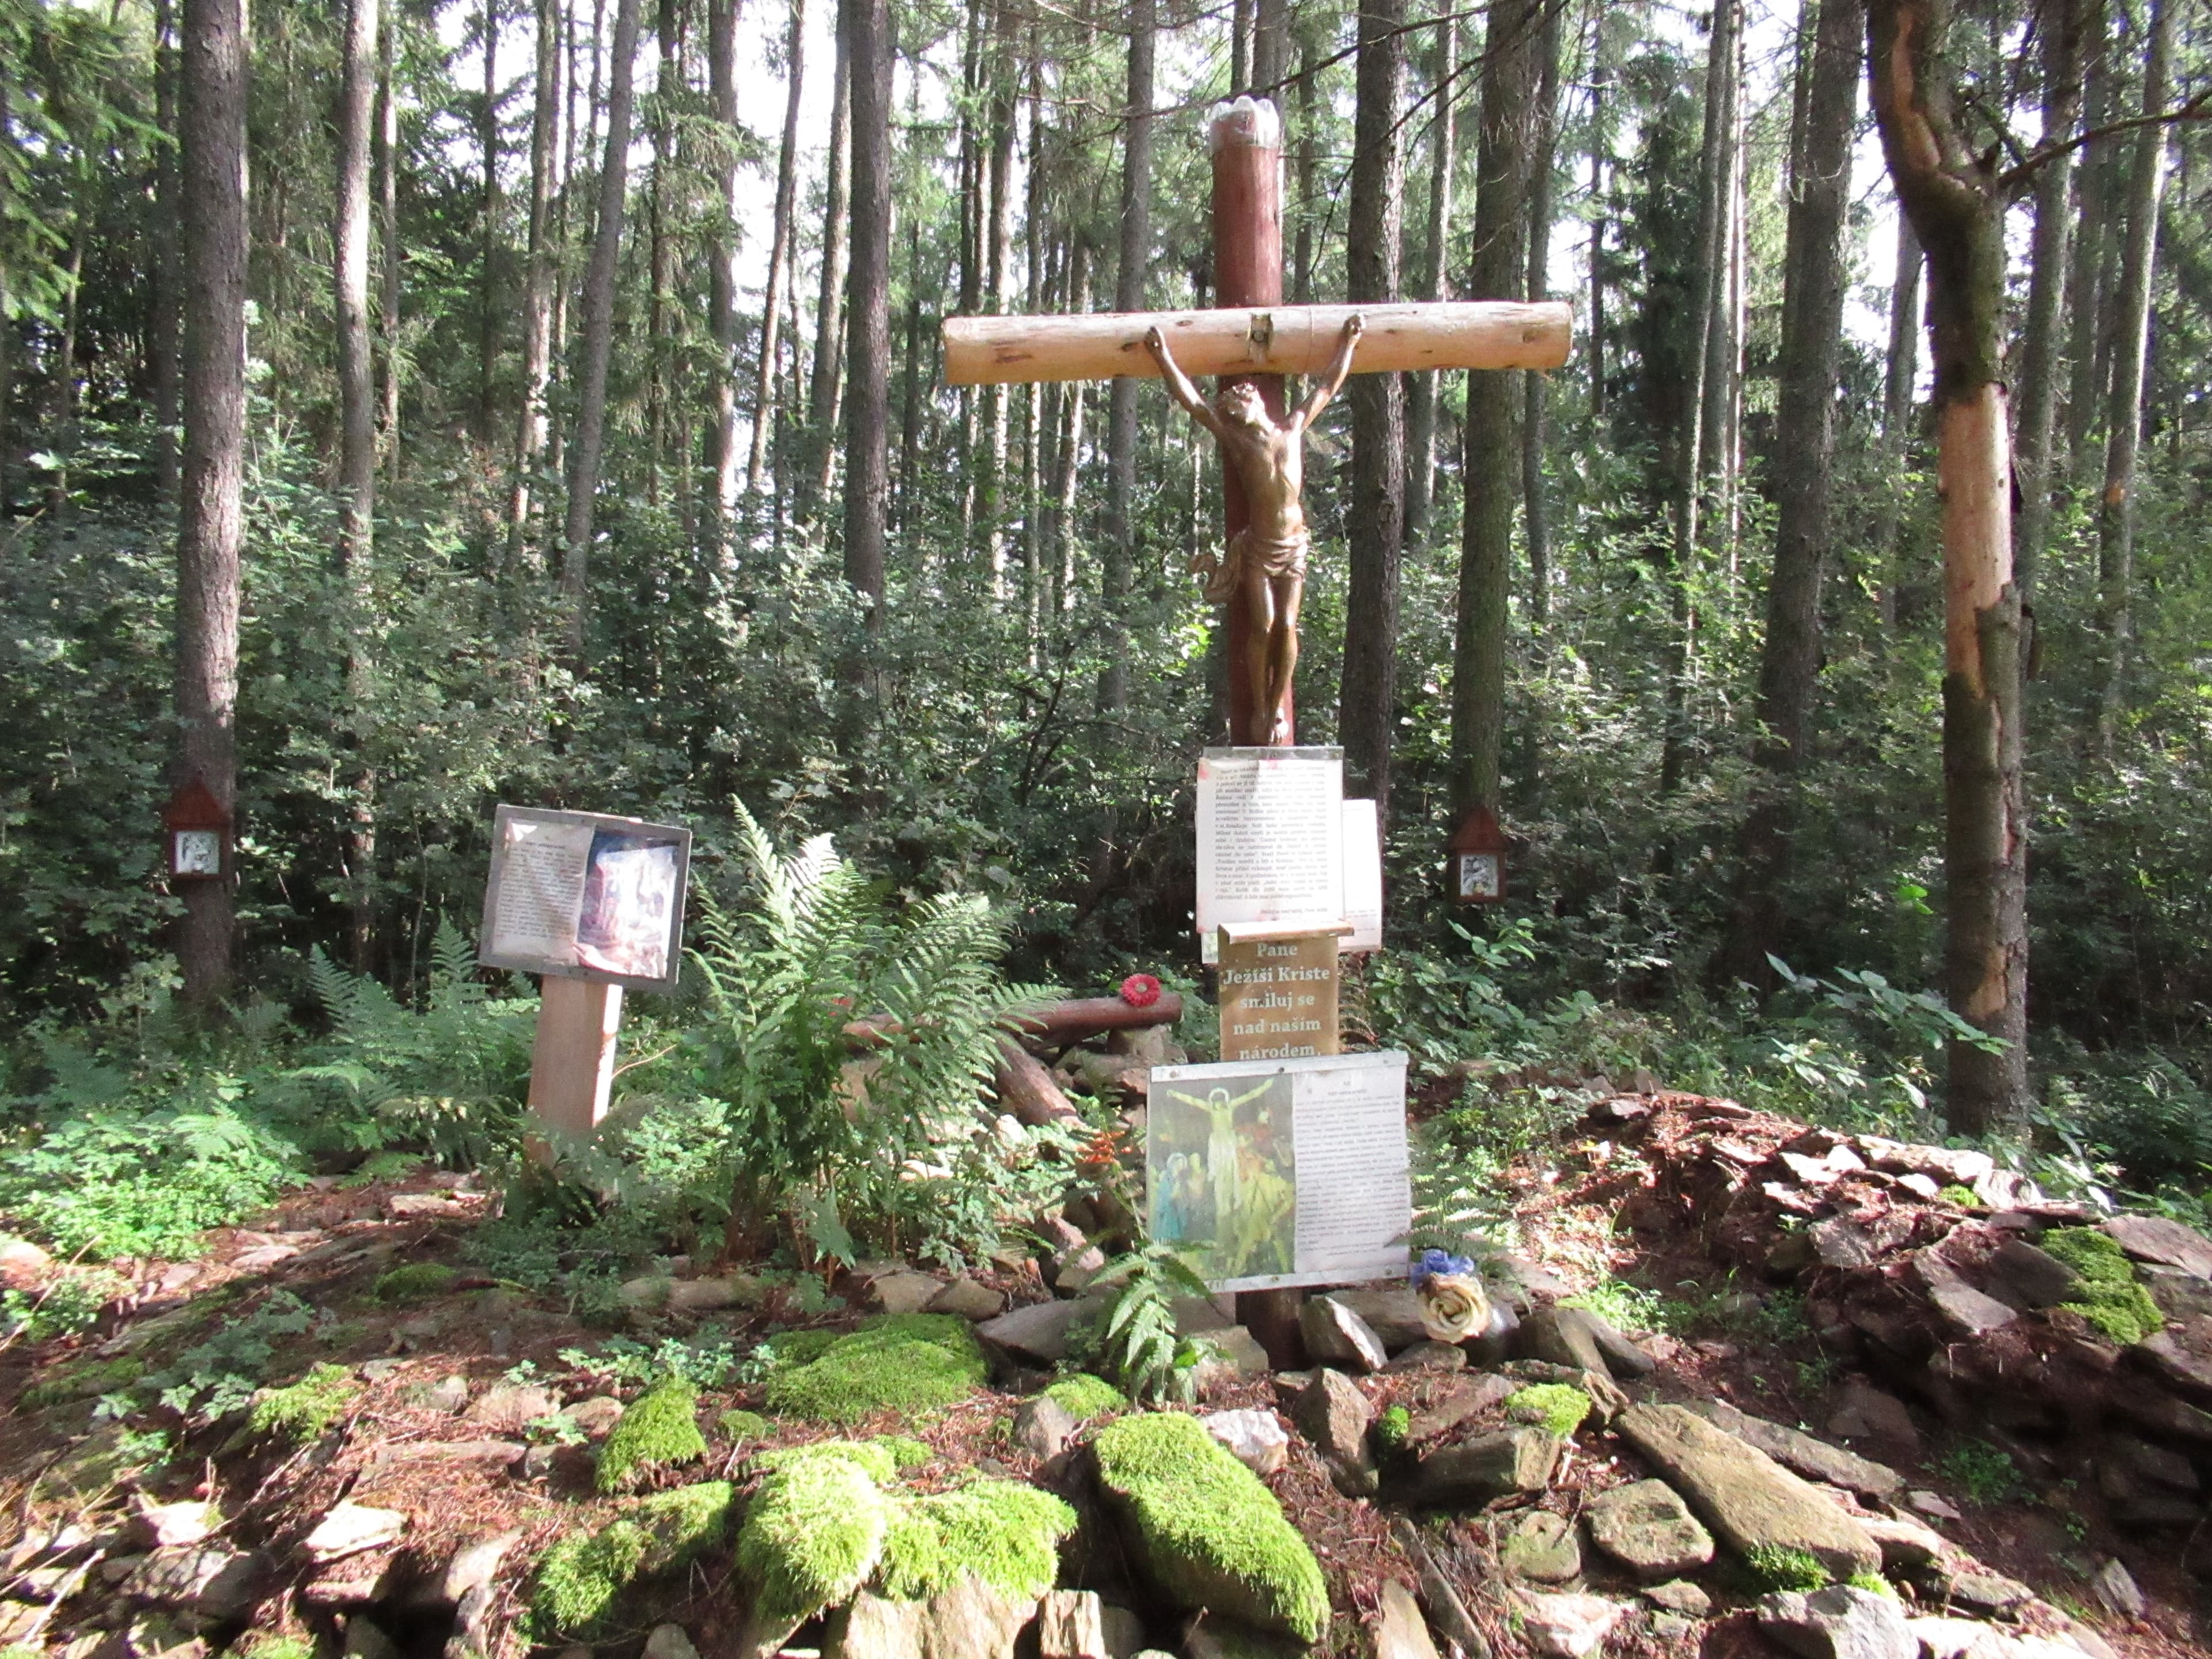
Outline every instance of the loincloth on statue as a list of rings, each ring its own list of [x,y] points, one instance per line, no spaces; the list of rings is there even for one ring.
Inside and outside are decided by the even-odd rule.
[[[1241,584],[1248,570],[1274,579],[1290,578],[1304,579],[1310,535],[1303,528],[1286,536],[1262,538],[1248,526],[1230,538],[1225,560],[1209,549],[1194,556],[1190,568],[1205,581],[1204,597],[1209,603],[1226,603]]]

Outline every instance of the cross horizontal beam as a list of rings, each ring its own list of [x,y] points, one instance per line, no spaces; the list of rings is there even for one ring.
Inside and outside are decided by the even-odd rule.
[[[1158,376],[1159,370],[1143,344],[1148,329],[1161,328],[1178,363],[1191,375],[1319,374],[1331,360],[1346,319],[1357,313],[1365,324],[1352,368],[1354,373],[1461,368],[1551,370],[1565,363],[1571,346],[1572,315],[1569,304],[1468,301],[1395,304],[1287,306],[1146,313],[955,317],[942,326],[945,379],[952,386]]]

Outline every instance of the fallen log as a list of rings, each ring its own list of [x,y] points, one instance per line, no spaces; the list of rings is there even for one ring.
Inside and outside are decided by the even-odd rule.
[[[1069,1000],[1040,1005],[1012,1022],[1024,1042],[1039,1048],[1062,1047],[1114,1030],[1142,1029],[1176,1024],[1183,1008],[1180,993],[1163,990],[1154,1002],[1139,1008],[1116,996]],[[857,1051],[888,1047],[900,1034],[899,1024],[885,1016],[871,1016],[847,1023],[842,1028],[848,1044]]]
[[[1000,1106],[1027,1127],[1038,1127],[1057,1123],[1080,1125],[1083,1120],[1043,1065],[1012,1037],[1000,1038],[1000,1057],[994,1078]]]

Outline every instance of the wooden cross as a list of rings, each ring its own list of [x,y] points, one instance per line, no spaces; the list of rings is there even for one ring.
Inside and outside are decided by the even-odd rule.
[[[1322,374],[1343,342],[1346,322],[1357,314],[1363,326],[1350,367],[1353,374],[1442,369],[1551,369],[1565,364],[1572,345],[1569,305],[1482,302],[1283,306],[1281,124],[1272,103],[1243,98],[1216,108],[1209,122],[1217,306],[1213,310],[1049,316],[1003,315],[947,319],[942,328],[946,380],[956,386],[1161,375],[1163,369],[1146,340],[1155,328],[1185,374],[1220,377],[1222,389],[1251,384],[1274,423],[1285,422],[1284,375]],[[1287,641],[1255,629],[1249,587],[1226,586],[1231,743],[1291,744],[1296,736],[1287,673],[1276,707],[1266,708],[1253,687],[1272,683],[1260,667],[1261,654],[1285,648],[1295,661],[1296,598],[1291,596]],[[1232,549],[1252,520],[1243,482],[1224,453],[1224,544]]]

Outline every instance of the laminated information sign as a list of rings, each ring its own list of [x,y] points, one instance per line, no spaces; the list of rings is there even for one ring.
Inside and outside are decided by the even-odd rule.
[[[649,990],[672,990],[678,981],[690,836],[690,830],[615,816],[502,805],[498,806],[478,960],[490,966]]]
[[[1239,1291],[1405,1276],[1411,1204],[1405,1109],[1407,1056],[1395,1050],[1284,1060],[1155,1067],[1151,1074],[1146,1134],[1148,1208],[1152,1238],[1184,1246],[1212,1289]]]
[[[1207,960],[1212,960],[1218,927],[1224,924],[1263,924],[1284,929],[1334,930],[1345,918],[1343,757],[1340,748],[1248,748],[1207,749],[1200,761],[1196,803],[1196,927]]]

